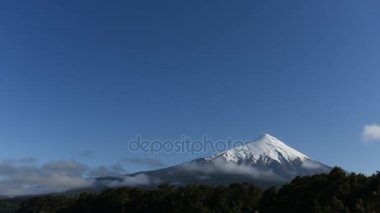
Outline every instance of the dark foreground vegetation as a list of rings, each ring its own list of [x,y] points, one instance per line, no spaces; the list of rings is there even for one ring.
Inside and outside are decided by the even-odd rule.
[[[57,212],[62,213],[94,213],[98,212],[111,213],[138,212],[254,212],[320,212],[380,212],[380,172],[369,177],[359,174],[348,174],[340,168],[334,168],[330,173],[296,178],[291,182],[278,190],[274,188],[263,190],[252,184],[239,183],[226,186],[213,187],[201,185],[181,187],[176,187],[168,185],[162,185],[158,188],[150,190],[123,187],[107,189],[99,193],[82,193],[74,197],[59,196],[53,195],[34,197],[20,201],[16,199],[0,201],[0,212],[43,213]]]

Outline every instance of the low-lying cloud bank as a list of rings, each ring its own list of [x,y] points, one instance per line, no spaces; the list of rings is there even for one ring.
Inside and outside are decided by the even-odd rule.
[[[38,165],[35,159],[29,158],[31,159],[13,160],[6,160],[0,161],[0,196],[5,196],[10,197],[24,195],[32,195],[58,192],[62,192],[73,189],[92,187],[95,187],[95,181],[93,177],[104,176],[115,176],[122,177],[123,181],[117,183],[117,186],[126,185],[131,186],[149,184],[149,178],[145,176],[125,177],[121,175],[125,172],[122,167],[118,164],[106,167],[104,166],[93,168],[73,160],[49,162],[41,165]],[[115,185],[114,183],[110,183],[110,187]]]
[[[107,186],[110,187],[130,186],[137,186],[148,185],[152,183],[152,182],[149,177],[144,174],[138,174],[134,176],[125,176],[122,181],[116,181],[108,182]]]
[[[212,164],[206,164],[200,165],[195,162],[191,162],[183,165],[183,169],[190,171],[196,171],[208,174],[218,173],[229,174],[234,174],[251,176],[253,178],[267,180],[280,181],[284,179],[277,175],[271,170],[264,170],[252,167],[251,165],[238,164],[231,162],[227,162],[222,159],[215,159]]]

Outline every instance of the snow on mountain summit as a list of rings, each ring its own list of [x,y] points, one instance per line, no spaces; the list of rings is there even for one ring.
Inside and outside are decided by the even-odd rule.
[[[310,158],[294,149],[288,146],[284,143],[275,137],[268,134],[264,134],[258,139],[250,143],[233,148],[224,152],[218,154],[210,158],[207,158],[207,160],[212,160],[218,158],[223,158],[228,161],[238,163],[250,161],[251,163],[255,163],[260,160],[266,163],[268,163],[272,161],[276,161],[281,164],[285,161],[292,162],[290,161],[298,160],[302,161],[306,160],[310,160]]]

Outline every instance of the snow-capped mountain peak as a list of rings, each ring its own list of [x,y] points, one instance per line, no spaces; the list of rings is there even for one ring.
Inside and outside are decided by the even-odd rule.
[[[288,146],[284,143],[275,137],[268,134],[261,135],[261,137],[254,141],[234,148],[218,154],[207,159],[210,160],[218,158],[223,158],[229,161],[237,163],[248,162],[255,163],[260,160],[269,163],[275,161],[282,163],[286,161],[290,162],[296,160],[304,161],[310,159],[307,156]]]
[[[268,134],[264,134],[259,138],[251,142],[228,150],[210,157],[196,159],[170,167],[151,171],[136,173],[145,175],[155,182],[159,183],[164,182],[178,184],[203,184],[222,185],[237,182],[252,182],[263,187],[268,187],[283,184],[300,175],[310,175],[329,172],[332,168],[312,159],[290,147],[275,137]]]

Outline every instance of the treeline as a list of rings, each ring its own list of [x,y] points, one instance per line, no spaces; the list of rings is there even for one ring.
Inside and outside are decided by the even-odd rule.
[[[290,183],[278,189],[274,188],[263,190],[253,184],[243,183],[232,184],[228,186],[220,186],[216,187],[200,185],[178,187],[167,185],[162,185],[155,189],[141,189],[124,187],[107,189],[99,193],[82,193],[74,197],[48,195],[30,198],[17,203],[11,200],[0,202],[0,212],[41,213],[94,213],[98,212],[111,213],[138,212],[179,212],[183,213],[190,212],[276,212],[310,212],[314,213],[323,212],[353,212],[357,213],[372,212],[380,212],[380,172],[371,176],[352,173],[348,174],[340,168],[335,168],[328,174],[322,174],[311,176],[297,177]],[[2,205],[5,210],[1,210]]]

